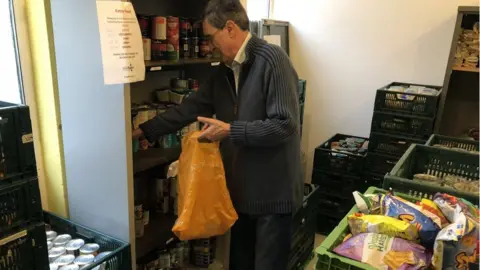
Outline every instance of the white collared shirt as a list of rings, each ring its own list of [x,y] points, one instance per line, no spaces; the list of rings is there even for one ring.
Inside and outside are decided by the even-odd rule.
[[[238,95],[239,79],[240,73],[242,64],[243,64],[246,58],[245,48],[252,36],[248,31],[248,34],[239,50],[236,55],[230,67],[232,70],[234,74],[235,86],[235,90]]]

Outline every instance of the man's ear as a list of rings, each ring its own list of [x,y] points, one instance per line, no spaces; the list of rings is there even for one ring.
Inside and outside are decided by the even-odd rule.
[[[231,20],[228,20],[225,25],[225,27],[227,30],[229,34],[229,36],[233,36],[232,35],[236,26],[235,22]]]

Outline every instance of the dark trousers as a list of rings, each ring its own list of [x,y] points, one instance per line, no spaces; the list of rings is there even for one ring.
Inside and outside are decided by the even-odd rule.
[[[292,216],[288,214],[256,215],[250,215],[238,213],[239,218],[233,226],[231,230],[230,263],[230,270],[286,270],[288,262],[291,242],[292,220]]]

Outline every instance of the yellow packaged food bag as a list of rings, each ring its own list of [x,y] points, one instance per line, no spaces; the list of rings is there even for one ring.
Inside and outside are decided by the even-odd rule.
[[[361,213],[356,213],[347,217],[348,222],[351,233],[355,235],[362,233],[375,233],[382,234],[393,237],[396,237],[411,241],[418,241],[419,239],[418,229],[413,225],[405,221],[399,220],[391,217],[379,215],[365,215]]]
[[[232,204],[226,184],[225,174],[218,143],[202,143],[198,142],[198,138],[201,132],[195,132],[189,134],[182,139],[182,152],[179,160],[178,183],[178,217],[172,230],[177,237],[181,240],[201,239],[224,234],[228,231],[238,218],[238,216]]]

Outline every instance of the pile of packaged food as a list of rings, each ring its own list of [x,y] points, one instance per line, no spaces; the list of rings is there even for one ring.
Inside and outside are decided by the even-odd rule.
[[[478,22],[474,24],[473,29],[462,29],[459,40],[457,44],[456,52],[454,60],[454,64],[458,66],[462,66],[468,68],[474,68],[478,66],[479,56],[479,24]]]
[[[457,190],[462,191],[467,193],[478,194],[478,188],[480,184],[479,179],[471,180],[464,177],[453,175],[445,175],[442,177],[426,174],[416,174],[413,176],[413,180],[432,183],[437,184],[441,186],[449,187]]]
[[[62,234],[58,235],[55,231],[47,229],[46,231],[48,251],[50,266],[50,270],[78,270],[87,268],[92,264],[99,261],[112,252],[110,251],[101,251],[100,245],[96,243],[86,243],[84,239],[77,238],[72,240],[72,236],[68,234]],[[105,270],[105,263],[103,263],[92,270]]]
[[[347,217],[350,232],[340,244],[334,250],[336,254],[366,263],[378,269],[422,269],[430,267],[437,269],[468,269],[470,264],[479,263],[479,209],[466,200],[442,193],[437,193],[432,200],[424,199],[415,203],[390,193],[378,194],[362,194],[354,191],[353,195],[359,211]]]
[[[367,140],[360,138],[353,137],[349,137],[342,140],[331,142],[331,149],[335,152],[342,152],[346,153],[362,155],[366,154],[368,147],[368,140]]]
[[[385,90],[396,92],[404,93],[404,95],[397,95],[401,98],[399,99],[408,100],[413,100],[416,96],[408,95],[405,94],[418,94],[435,96],[439,94],[439,91],[435,89],[423,86],[415,85],[393,85],[388,88]]]

